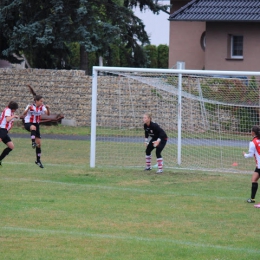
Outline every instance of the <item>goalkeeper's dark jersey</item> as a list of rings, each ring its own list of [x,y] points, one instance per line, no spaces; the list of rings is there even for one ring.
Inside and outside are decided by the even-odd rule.
[[[165,132],[157,123],[151,122],[150,121],[150,125],[144,124],[145,136],[145,138],[148,138],[148,136],[152,137],[152,139],[157,140],[159,137],[162,140],[167,140],[168,137],[167,136]]]

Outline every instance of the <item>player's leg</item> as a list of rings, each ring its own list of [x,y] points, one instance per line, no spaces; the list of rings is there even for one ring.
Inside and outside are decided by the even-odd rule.
[[[161,153],[164,148],[166,144],[166,141],[162,140],[156,148],[156,153],[157,161],[158,169],[157,173],[162,173],[163,171],[163,159]]]
[[[39,125],[37,125],[36,130],[36,140],[35,138],[36,146],[36,159],[35,164],[37,164],[40,168],[44,168],[41,162],[41,137],[40,132]]]
[[[258,169],[256,168],[254,173],[253,174],[251,179],[252,183],[251,190],[251,198],[250,198],[246,201],[249,203],[255,203],[255,198],[258,188],[258,182],[260,171],[260,169]]]
[[[152,141],[151,139],[149,143],[150,144],[148,144],[145,152],[146,154],[145,161],[146,159],[146,166],[145,170],[148,170],[146,171],[152,170],[151,163],[151,157],[152,159],[151,153],[154,148]]]
[[[2,160],[14,149],[14,145],[9,136],[7,135],[6,137],[2,138],[3,143],[5,143],[7,147],[3,150],[0,156],[0,166],[2,166]]]
[[[27,131],[31,133],[32,148],[34,149],[36,148],[36,144],[35,140],[36,136],[36,126],[31,123],[24,123],[24,127]]]
[[[31,123],[30,130],[31,134],[32,148],[35,149],[37,144],[36,143],[36,126],[32,124]]]

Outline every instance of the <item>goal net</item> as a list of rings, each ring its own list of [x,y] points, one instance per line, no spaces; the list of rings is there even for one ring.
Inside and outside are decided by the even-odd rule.
[[[254,159],[244,159],[242,152],[248,150],[249,142],[252,138],[250,132],[252,126],[259,125],[260,102],[259,73],[253,72],[209,71],[172,70],[99,67],[93,67],[92,96],[91,139],[91,147],[90,166],[132,167],[145,168],[145,154],[143,120],[144,113],[151,113],[153,122],[158,123],[165,131],[169,138],[166,146],[162,153],[165,169],[170,168],[241,172],[252,172],[254,165]],[[155,151],[152,151],[152,164],[156,169],[156,158]]]

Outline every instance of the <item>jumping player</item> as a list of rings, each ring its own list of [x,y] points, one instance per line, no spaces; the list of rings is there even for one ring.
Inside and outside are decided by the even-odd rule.
[[[41,155],[41,145],[40,124],[40,118],[42,114],[45,114],[50,115],[50,110],[48,105],[43,104],[44,100],[42,96],[35,93],[31,86],[28,85],[29,88],[34,98],[35,103],[27,106],[23,114],[25,115],[24,121],[24,125],[25,129],[31,133],[32,148],[35,149],[36,147],[36,159],[35,164],[37,164],[40,168],[44,168],[42,164],[40,159]]]
[[[152,122],[152,119],[150,114],[144,114],[143,118],[145,135],[146,155],[146,166],[145,170],[148,171],[152,169],[151,164],[151,157],[152,159],[151,153],[154,148],[156,148],[156,152],[157,162],[158,168],[157,173],[162,173],[163,171],[163,157],[162,159],[161,153],[165,146],[168,138],[164,130],[156,123]],[[151,138],[149,142],[148,140],[149,135]]]
[[[0,141],[2,141],[7,147],[5,148],[0,156],[0,166],[2,166],[2,160],[14,149],[14,145],[9,136],[8,133],[12,127],[14,118],[19,118],[19,116],[14,114],[14,112],[18,109],[18,105],[16,102],[12,101],[10,101],[8,105],[3,111],[1,114],[0,123]]]
[[[243,152],[244,157],[247,158],[253,157],[255,158],[256,166],[255,170],[252,176],[251,198],[250,198],[246,201],[249,203],[255,203],[255,198],[258,188],[258,180],[260,176],[260,128],[257,126],[253,126],[251,132],[252,137],[253,137],[252,141],[250,141],[249,145],[249,149],[248,153]]]

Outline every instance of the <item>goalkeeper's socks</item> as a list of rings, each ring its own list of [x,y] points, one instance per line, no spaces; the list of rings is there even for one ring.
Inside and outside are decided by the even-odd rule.
[[[146,155],[146,168],[151,168],[151,157],[153,156],[149,155]]]
[[[163,158],[157,158],[157,160],[158,170],[162,170],[163,168]]]

